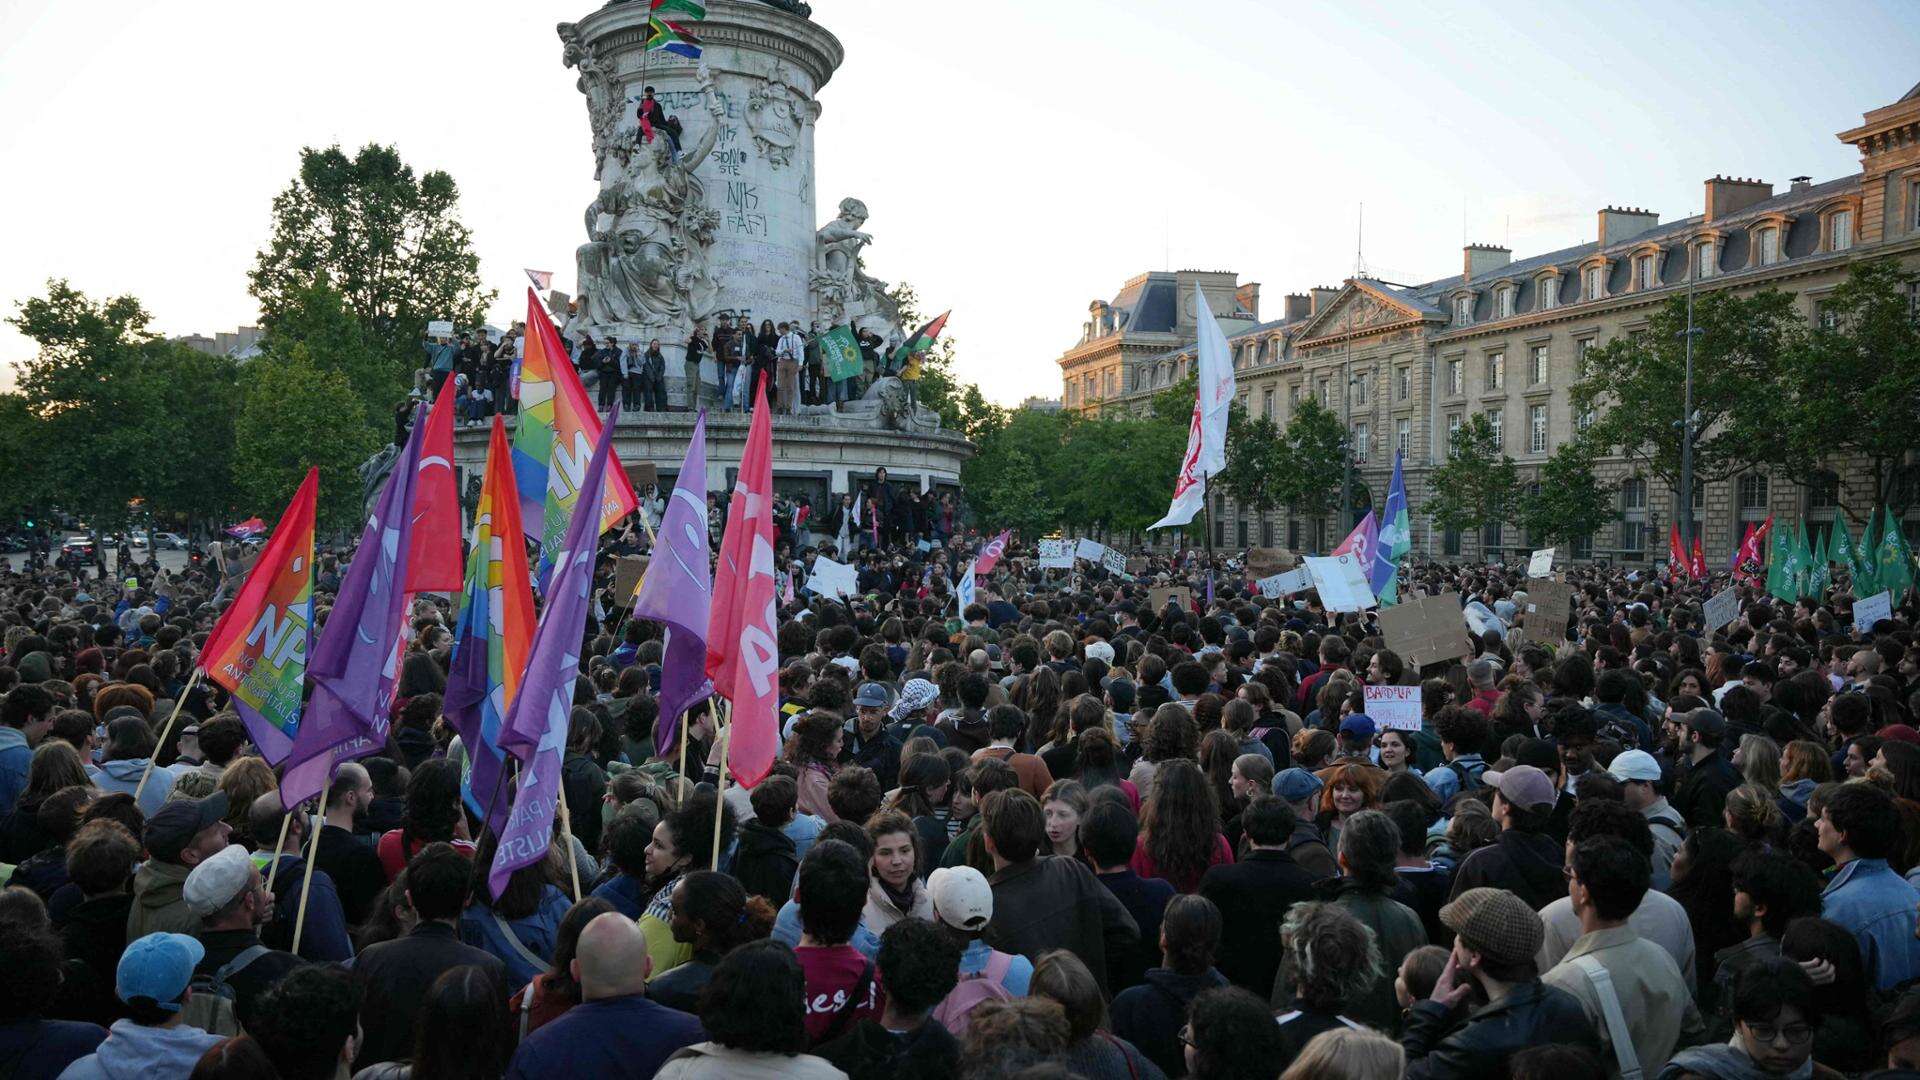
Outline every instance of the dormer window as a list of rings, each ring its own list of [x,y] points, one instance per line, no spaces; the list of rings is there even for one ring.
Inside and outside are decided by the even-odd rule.
[[[1515,313],[1518,288],[1512,285],[1504,285],[1496,291],[1497,318],[1511,318]]]
[[[1557,306],[1559,302],[1559,288],[1560,282],[1558,276],[1550,275],[1539,279],[1537,283],[1537,297],[1536,310],[1545,310]]]
[[[1852,245],[1854,212],[1849,208],[1835,211],[1827,218],[1827,250],[1833,252],[1848,250]]]
[[[1474,298],[1470,295],[1464,295],[1454,298],[1454,324],[1459,325],[1466,325],[1471,324]]]
[[[1696,244],[1694,251],[1694,271],[1696,278],[1704,279],[1714,276],[1717,271],[1719,247],[1714,239],[1703,239]]]
[[[1779,262],[1780,240],[1780,229],[1776,226],[1768,226],[1758,230],[1755,235],[1756,264],[1760,266],[1769,266]]]
[[[1659,285],[1658,268],[1659,258],[1657,253],[1644,253],[1636,256],[1634,260],[1634,275],[1635,289],[1641,291],[1653,289]]]
[[[1583,299],[1587,301],[1597,300],[1603,297],[1605,286],[1605,265],[1601,263],[1596,263],[1585,268],[1583,272]]]

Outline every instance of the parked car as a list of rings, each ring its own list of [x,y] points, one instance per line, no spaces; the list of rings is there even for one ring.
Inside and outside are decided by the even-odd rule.
[[[185,537],[173,532],[162,532],[154,534],[154,543],[162,550],[187,550],[188,542]]]
[[[136,530],[130,533],[128,538],[131,548],[138,550],[144,550],[148,548],[149,544],[148,532]]]
[[[91,535],[81,535],[67,538],[62,545],[62,552],[78,552],[82,557],[90,558],[94,555],[95,545]]]

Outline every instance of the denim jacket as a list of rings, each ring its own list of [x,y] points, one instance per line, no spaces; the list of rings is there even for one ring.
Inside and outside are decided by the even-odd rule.
[[[1874,985],[1883,991],[1920,976],[1920,941],[1915,940],[1916,907],[1920,905],[1920,891],[1892,871],[1885,859],[1860,858],[1842,867],[1823,893],[1823,917],[1850,930],[1858,940],[1867,969],[1874,974]]]

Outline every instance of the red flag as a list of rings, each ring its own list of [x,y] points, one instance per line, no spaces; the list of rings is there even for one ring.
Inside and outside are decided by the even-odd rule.
[[[1693,539],[1690,572],[1694,579],[1704,581],[1707,577],[1707,571],[1703,551],[1702,539],[1700,535],[1696,534]]]
[[[461,593],[464,583],[461,561],[460,512],[456,480],[452,463],[455,394],[445,387],[435,399],[427,419],[416,476],[409,547],[406,591]]]
[[[1677,581],[1688,575],[1690,569],[1687,557],[1684,552],[1677,522],[1673,522],[1670,528],[1669,556],[1667,562],[1667,575],[1670,580]]]
[[[992,539],[979,550],[975,567],[976,576],[985,576],[991,572],[1003,556],[1010,540],[1011,530],[1007,529]]]
[[[780,742],[777,719],[779,662],[775,603],[774,534],[772,511],[771,416],[765,395],[756,389],[754,411],[722,539],[707,637],[707,672],[714,682],[715,693],[731,702],[727,767],[743,786],[755,786],[770,770]]]
[[[1736,578],[1749,585],[1757,584],[1761,579],[1761,573],[1766,551],[1765,542],[1772,525],[1772,517],[1756,528],[1750,523],[1737,555],[1734,571]]]

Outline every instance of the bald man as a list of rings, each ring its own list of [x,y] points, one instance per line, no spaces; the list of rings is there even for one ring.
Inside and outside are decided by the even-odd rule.
[[[704,1041],[705,1034],[697,1017],[652,1002],[644,996],[649,961],[646,939],[632,920],[612,911],[594,918],[582,931],[571,970],[582,987],[582,1003],[529,1035],[519,1046],[507,1074],[509,1080],[570,1076],[650,1078],[680,1048]]]
[[[326,794],[325,823],[321,830],[316,868],[332,877],[350,925],[364,924],[374,902],[387,886],[387,877],[374,848],[374,837],[363,832],[362,824],[375,798],[374,785],[367,770],[355,761],[340,765]]]

